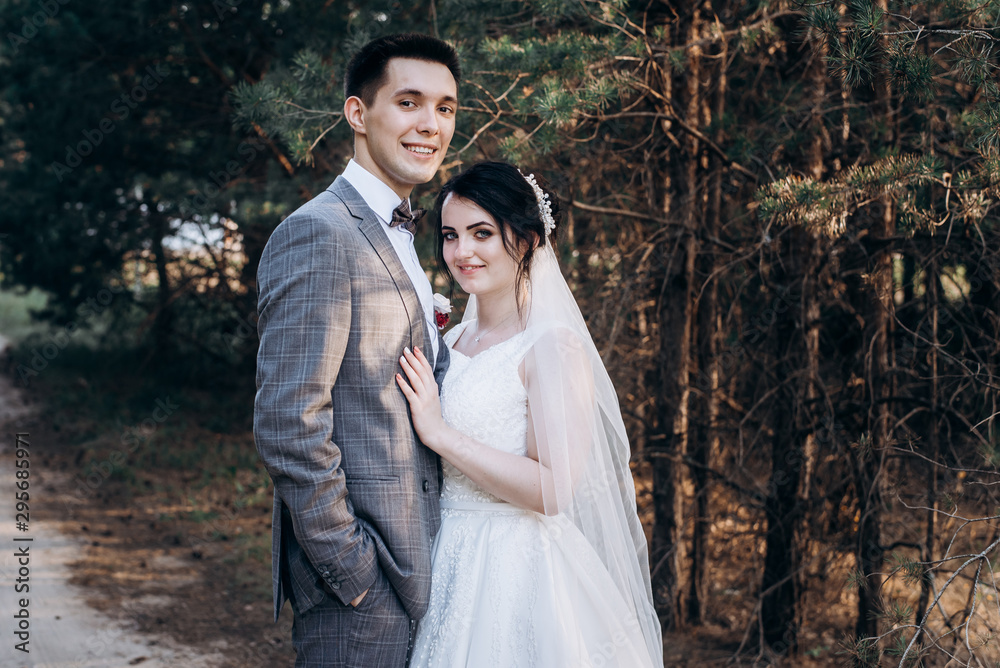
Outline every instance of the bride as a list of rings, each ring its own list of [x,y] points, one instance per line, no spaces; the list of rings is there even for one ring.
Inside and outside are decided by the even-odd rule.
[[[438,198],[443,263],[470,297],[464,320],[444,337],[453,354],[439,394],[430,366],[420,349],[405,352],[397,380],[411,407],[414,426],[423,443],[441,455],[444,478],[441,496],[442,525],[434,544],[430,609],[417,628],[410,667],[539,668],[662,667],[662,639],[652,602],[645,536],[637,516],[627,440],[615,392],[575,301],[560,272],[552,243],[559,209],[553,197],[510,164],[483,162],[448,180]]]

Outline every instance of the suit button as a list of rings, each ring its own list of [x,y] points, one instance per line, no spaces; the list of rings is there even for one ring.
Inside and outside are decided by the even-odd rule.
[[[422,488],[424,492],[428,492],[429,490],[429,484],[428,480],[424,480],[422,484]]]
[[[329,570],[324,570],[321,575],[324,579],[329,579],[331,576]]]
[[[340,583],[338,582],[334,582],[330,584],[330,585],[332,589],[336,590],[340,588]]]

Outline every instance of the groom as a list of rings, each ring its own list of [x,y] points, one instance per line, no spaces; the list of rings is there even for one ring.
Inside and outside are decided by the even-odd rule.
[[[414,624],[427,610],[430,588],[430,546],[439,525],[440,460],[418,440],[409,421],[407,402],[394,380],[404,348],[419,347],[432,358],[439,381],[448,364],[448,352],[434,324],[432,290],[414,251],[409,196],[414,185],[430,181],[442,163],[454,131],[460,69],[455,51],[439,39],[415,34],[385,36],[366,45],[349,63],[345,78],[344,116],[354,131],[355,157],[328,189],[292,213],[274,231],[263,252],[258,271],[260,348],[258,353],[254,432],[258,452],[274,483],[273,573],[275,621],[286,598],[291,600],[296,666],[394,668],[406,665]]]

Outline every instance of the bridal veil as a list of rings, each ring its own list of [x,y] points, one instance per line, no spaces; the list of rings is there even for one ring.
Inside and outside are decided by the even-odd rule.
[[[661,628],[653,606],[646,539],[637,514],[635,489],[629,465],[630,451],[616,392],[575,300],[559,268],[552,244],[547,240],[531,259],[525,335],[531,342],[523,359],[530,425],[528,437],[537,449],[538,460],[547,472],[542,481],[545,516],[571,521],[598,555],[627,612],[623,633],[636,637],[639,633],[654,667],[663,667]],[[476,319],[477,313],[475,296],[471,296],[463,320]]]

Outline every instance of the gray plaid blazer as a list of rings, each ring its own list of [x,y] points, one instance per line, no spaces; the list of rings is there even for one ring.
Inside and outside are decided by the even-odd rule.
[[[414,435],[407,402],[394,379],[405,346],[432,351],[429,329],[417,296],[378,218],[346,179],[338,177],[331,187],[292,213],[273,232],[263,252],[258,271],[258,330],[260,341],[257,363],[254,433],[257,450],[274,483],[272,560],[275,621],[286,598],[291,598],[295,615],[300,615],[332,593],[345,605],[371,586],[381,568],[411,618],[418,619],[426,612],[430,590],[430,546],[439,525],[440,460]],[[435,371],[439,384],[449,362],[448,349],[441,340]]]

